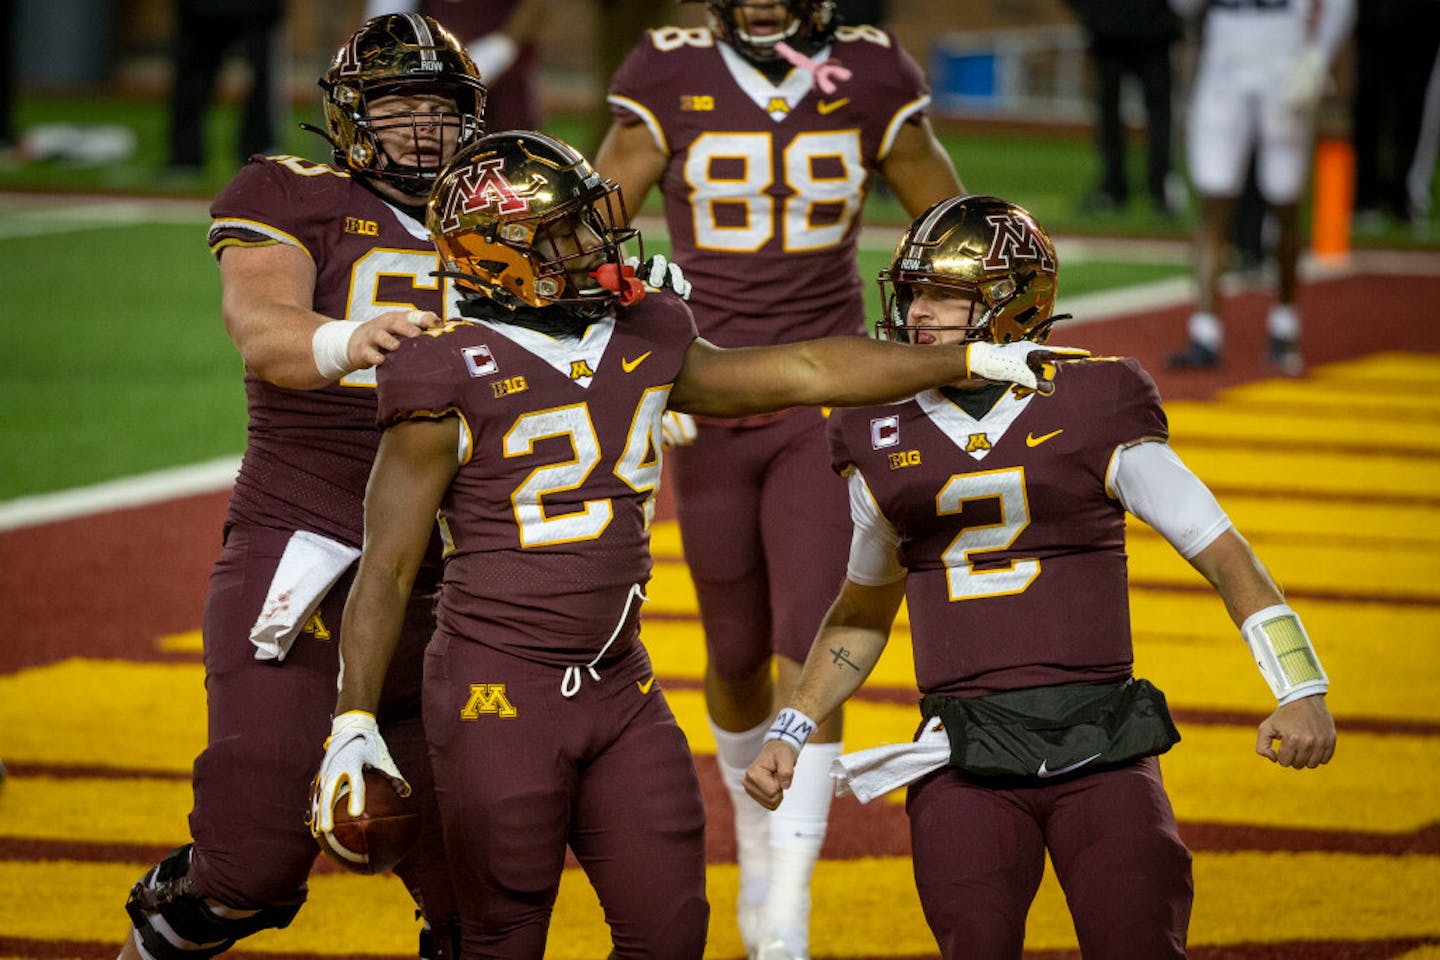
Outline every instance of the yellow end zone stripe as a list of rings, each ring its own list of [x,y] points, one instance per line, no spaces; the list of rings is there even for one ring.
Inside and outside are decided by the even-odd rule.
[[[1440,888],[1440,858],[1432,856],[1370,857],[1353,854],[1197,854],[1194,864],[1196,899],[1189,941],[1193,947],[1311,940],[1358,941],[1440,936],[1440,914],[1429,907],[1430,891]],[[935,947],[920,912],[907,857],[821,862],[815,873],[812,948],[818,956],[900,956],[932,953]],[[11,937],[51,940],[114,941],[124,892],[147,864],[88,864],[64,861],[39,863],[0,862],[0,927]],[[394,878],[327,874],[312,877],[310,901],[290,929],[262,933],[246,941],[246,951],[307,953],[340,957],[358,954],[405,954],[413,950],[416,932],[406,893]],[[603,955],[609,948],[608,935],[592,890],[578,869],[565,873],[546,951],[550,960],[580,960]],[[1026,948],[1038,950],[1075,949],[1073,927],[1053,874],[1048,869],[1027,923]],[[718,957],[741,953],[733,922],[734,867],[711,867],[708,884],[712,910],[709,951]]]

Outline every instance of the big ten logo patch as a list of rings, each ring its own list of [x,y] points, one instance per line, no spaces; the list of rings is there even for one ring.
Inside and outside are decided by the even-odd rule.
[[[709,95],[680,95],[680,110],[685,111],[709,112],[715,109],[714,97]]]
[[[506,378],[492,382],[492,389],[496,398],[502,397],[523,392],[529,388],[524,376],[517,376]]]
[[[500,718],[515,718],[519,713],[506,695],[506,685],[501,683],[470,684],[468,699],[460,712],[461,720],[476,720],[485,715],[494,715]]]
[[[921,455],[919,450],[910,450],[888,454],[890,470],[894,470],[921,465]]]
[[[346,216],[345,221],[345,233],[373,237],[378,235],[378,222],[355,217]]]

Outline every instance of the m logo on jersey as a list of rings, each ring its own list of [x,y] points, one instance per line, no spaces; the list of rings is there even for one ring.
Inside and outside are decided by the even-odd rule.
[[[462,354],[470,376],[476,378],[498,373],[498,365],[487,345],[464,348]]]
[[[870,436],[873,449],[877,450],[897,445],[899,441],[898,416],[893,415],[884,417],[872,419],[870,423]]]
[[[486,714],[496,715],[501,718],[515,718],[519,713],[506,696],[506,685],[502,683],[482,683],[469,685],[469,698],[459,713],[462,720],[475,720]]]
[[[460,215],[491,211],[498,214],[524,213],[530,209],[528,197],[534,190],[534,184],[519,189],[503,176],[504,158],[492,157],[474,162],[467,168],[457,172],[460,188],[448,192],[446,205],[441,218],[441,230],[458,229]]]
[[[969,435],[965,449],[966,451],[971,453],[982,450],[990,450],[992,446],[985,433],[976,433]]]
[[[595,375],[587,360],[583,359],[571,360],[569,377],[573,381],[577,381],[588,378],[592,378]]]
[[[985,219],[996,229],[990,248],[982,261],[983,267],[988,270],[1008,269],[1020,262],[1037,263],[1044,272],[1055,273],[1055,264],[1045,247],[1034,234],[1025,221],[1007,214],[992,214]]]

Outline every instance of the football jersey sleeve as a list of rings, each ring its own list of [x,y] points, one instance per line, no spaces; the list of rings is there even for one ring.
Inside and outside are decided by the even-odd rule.
[[[337,182],[349,176],[326,166],[287,157],[256,157],[246,164],[213,201],[210,212],[212,220],[207,241],[216,258],[229,246],[256,246],[287,242],[304,250],[314,261],[321,252],[315,248],[315,239],[325,227],[335,225],[335,205],[329,191],[316,188],[316,175],[327,176]],[[300,176],[286,161],[292,161],[310,172]]]
[[[1109,365],[1113,370],[1112,408],[1105,420],[1112,424],[1113,435],[1116,445],[1126,445],[1144,440],[1168,440],[1168,420],[1162,406],[1159,392],[1152,377],[1132,358],[1123,358]]]
[[[438,418],[461,408],[456,376],[464,361],[460,351],[452,347],[453,337],[443,334],[439,337],[423,335],[403,341],[377,369],[378,424],[382,429],[404,420]]]

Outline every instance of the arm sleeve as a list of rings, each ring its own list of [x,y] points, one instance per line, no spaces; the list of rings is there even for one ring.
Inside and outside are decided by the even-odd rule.
[[[1150,441],[1124,447],[1113,460],[1112,473],[1109,484],[1127,510],[1154,528],[1188,561],[1233,525],[1207,486],[1184,464],[1166,442]]]
[[[853,525],[852,542],[847,568],[847,578],[864,586],[878,586],[891,583],[904,577],[907,573],[899,560],[897,551],[899,540],[898,532],[883,516],[859,470],[853,468],[848,475],[849,495]]]

